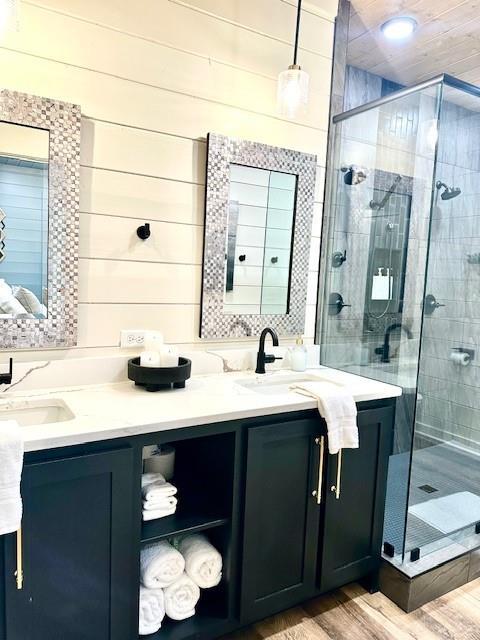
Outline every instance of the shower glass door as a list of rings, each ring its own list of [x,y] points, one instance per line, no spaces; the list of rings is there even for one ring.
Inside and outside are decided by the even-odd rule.
[[[406,529],[410,467],[414,427],[422,316],[431,204],[437,142],[437,126],[441,87],[436,85],[350,115],[334,124],[334,146],[329,167],[323,250],[323,264],[326,289],[322,315],[321,363],[403,387],[404,393],[397,405],[393,451],[390,461],[384,540],[390,544],[398,561],[402,562]]]
[[[412,575],[480,545],[480,221],[480,90],[445,75],[415,89],[404,90],[335,117],[328,171],[322,251],[322,271],[325,293],[321,309],[321,364],[401,386],[404,393],[397,403],[393,448],[389,463],[384,536],[386,554],[393,563],[407,565]]]
[[[420,555],[421,560],[434,553],[448,559],[480,544],[480,382],[480,365],[478,350],[480,342],[480,215],[478,208],[480,185],[480,97],[447,85],[443,89],[439,121],[438,154],[435,170],[426,281],[426,292],[421,343],[415,430],[413,446],[405,552],[405,560],[409,562]]]

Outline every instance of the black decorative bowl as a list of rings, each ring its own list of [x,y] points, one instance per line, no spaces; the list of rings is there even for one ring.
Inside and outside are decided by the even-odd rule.
[[[185,382],[191,375],[191,360],[179,356],[179,366],[167,367],[142,367],[140,364],[140,357],[136,357],[128,361],[128,378],[136,383],[136,385],[145,387],[146,390],[150,392],[173,388],[185,388]]]

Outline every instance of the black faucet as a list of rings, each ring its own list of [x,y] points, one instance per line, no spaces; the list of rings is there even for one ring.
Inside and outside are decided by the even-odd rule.
[[[10,385],[12,381],[13,373],[13,358],[9,358],[9,373],[0,374],[0,384],[3,384]]]
[[[277,333],[273,329],[266,327],[261,333],[259,341],[259,349],[257,355],[257,364],[256,368],[255,373],[260,374],[265,374],[265,364],[269,363],[273,363],[275,360],[282,359],[281,357],[276,357],[270,354],[265,354],[265,339],[267,334],[270,334],[272,338],[273,346],[278,346],[279,342]]]
[[[383,346],[375,348],[375,354],[381,355],[381,363],[390,363],[390,336],[393,331],[397,329],[403,330],[407,335],[408,339],[412,339],[413,335],[409,328],[400,323],[394,323],[387,328],[385,332],[384,341]]]

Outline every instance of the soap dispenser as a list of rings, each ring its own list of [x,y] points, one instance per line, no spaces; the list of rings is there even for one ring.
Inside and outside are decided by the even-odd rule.
[[[304,344],[301,336],[299,336],[296,341],[296,345],[291,349],[290,360],[291,358],[291,367],[293,371],[302,372],[306,370],[307,366],[307,350]]]

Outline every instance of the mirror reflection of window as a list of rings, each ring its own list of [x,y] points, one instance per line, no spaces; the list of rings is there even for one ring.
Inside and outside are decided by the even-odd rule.
[[[42,129],[18,125],[6,122],[0,122],[0,306],[0,317],[37,318],[46,318],[48,298],[47,286],[48,270],[48,176],[49,132]]]
[[[297,180],[297,175],[234,164],[230,164],[230,184],[227,231],[224,308],[224,313],[235,314],[288,314],[289,291]]]

